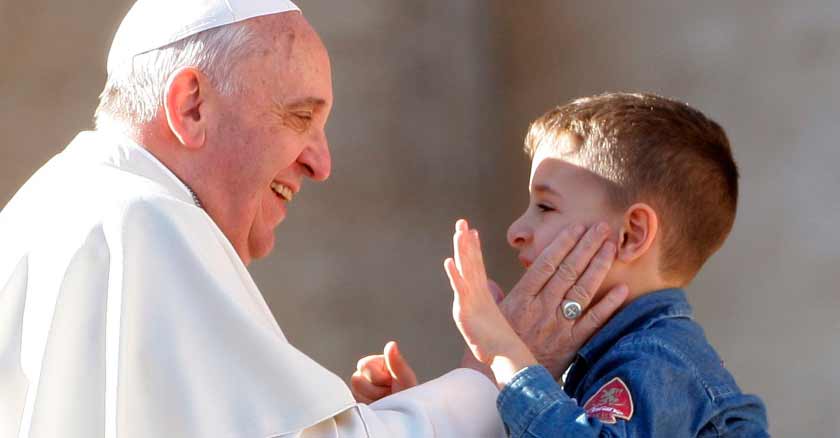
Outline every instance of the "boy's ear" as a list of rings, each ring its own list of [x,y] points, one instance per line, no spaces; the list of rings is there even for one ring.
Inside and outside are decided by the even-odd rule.
[[[207,128],[206,105],[206,96],[208,83],[203,75],[197,69],[188,67],[180,69],[173,74],[167,84],[164,101],[164,109],[168,125],[172,133],[182,145],[190,149],[197,149],[203,146],[206,140]]]
[[[655,211],[648,204],[642,203],[638,203],[629,207],[626,211],[619,237],[617,252],[617,259],[625,263],[630,263],[636,260],[645,254],[651,247],[656,237],[658,230],[658,217]]]

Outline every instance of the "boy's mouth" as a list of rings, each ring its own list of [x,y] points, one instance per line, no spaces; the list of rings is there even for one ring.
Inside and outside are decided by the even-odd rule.
[[[529,259],[526,257],[522,255],[521,255],[517,257],[523,267],[527,269],[531,266],[533,262]]]

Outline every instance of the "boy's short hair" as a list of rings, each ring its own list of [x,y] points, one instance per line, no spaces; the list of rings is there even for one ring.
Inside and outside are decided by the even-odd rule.
[[[646,202],[654,208],[659,216],[662,247],[660,270],[664,276],[687,282],[696,274],[708,258],[723,244],[734,223],[738,194],[738,170],[725,132],[718,124],[684,103],[650,94],[610,93],[576,100],[548,112],[533,122],[526,137],[525,148],[531,159],[539,147],[549,146],[557,148],[559,153],[573,155],[581,165],[610,182],[607,189],[612,206],[623,210],[636,202]],[[572,144],[572,150],[563,149]]]

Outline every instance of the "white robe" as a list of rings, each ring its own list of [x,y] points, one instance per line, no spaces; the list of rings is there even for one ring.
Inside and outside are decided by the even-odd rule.
[[[231,245],[208,215],[194,204],[186,186],[147,151],[123,137],[94,131],[82,133],[63,151],[37,172],[0,213],[0,437],[123,438],[180,437],[190,438],[351,437],[486,437],[505,436],[495,407],[496,387],[477,372],[461,369],[368,406],[355,403],[344,381],[290,345],[275,321],[254,282]]]

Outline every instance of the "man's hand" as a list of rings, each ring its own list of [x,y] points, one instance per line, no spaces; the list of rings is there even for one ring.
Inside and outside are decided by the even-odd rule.
[[[559,379],[574,359],[577,352],[585,343],[622,305],[629,293],[627,286],[619,285],[609,291],[597,302],[593,302],[593,297],[600,288],[615,259],[616,248],[614,243],[607,241],[610,230],[606,222],[587,228],[581,226],[564,228],[537,259],[500,305],[501,310],[515,331],[529,348],[539,362],[551,372],[555,379]],[[584,312],[578,319],[570,320],[563,317],[562,304],[566,299],[578,302]]]
[[[383,355],[373,355],[362,358],[357,364],[357,370],[350,379],[350,388],[357,402],[368,404],[372,403],[380,399],[417,385],[416,376],[412,368],[400,353],[396,342],[392,341],[386,344]]]
[[[592,304],[592,295],[597,291],[610,268],[615,254],[615,245],[605,242],[609,227],[565,229],[543,253],[498,308],[489,290],[477,231],[469,229],[466,221],[458,221],[454,238],[455,258],[445,261],[445,268],[455,294],[453,317],[468,346],[477,359],[493,368],[498,383],[502,384],[519,369],[538,361],[557,378],[565,371],[577,351],[612,315],[627,297],[627,287],[616,287],[597,303]],[[562,318],[562,301],[567,298],[577,301],[586,311],[582,317],[573,321]]]

